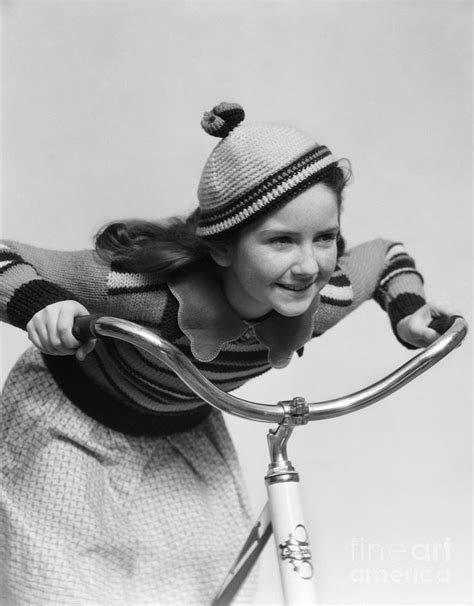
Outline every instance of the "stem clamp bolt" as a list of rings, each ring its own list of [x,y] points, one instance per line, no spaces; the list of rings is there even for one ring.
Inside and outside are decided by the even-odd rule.
[[[292,426],[303,425],[307,424],[309,420],[309,407],[305,399],[305,398],[296,396],[291,400],[278,402],[283,406],[285,413],[285,422]]]

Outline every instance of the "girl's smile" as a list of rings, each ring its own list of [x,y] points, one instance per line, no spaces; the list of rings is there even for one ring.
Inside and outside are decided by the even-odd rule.
[[[277,284],[282,288],[284,288],[288,290],[297,292],[301,292],[311,287],[314,283],[314,281],[309,282],[311,283],[301,285],[295,284],[296,285],[286,284]]]
[[[231,306],[245,319],[260,317],[272,310],[286,316],[302,315],[308,308],[314,298],[328,282],[335,268],[337,257],[337,236],[339,229],[339,212],[336,195],[326,184],[318,183],[282,207],[244,229],[236,243],[224,250],[214,253],[213,258],[222,268],[224,291]]]

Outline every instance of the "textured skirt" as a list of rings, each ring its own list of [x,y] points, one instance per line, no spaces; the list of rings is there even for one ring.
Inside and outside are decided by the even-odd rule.
[[[37,350],[31,347],[20,358],[7,379],[0,407],[0,602],[8,606],[57,604],[66,605],[208,605],[250,528],[251,522],[236,454],[221,414],[215,410],[206,421],[190,431],[163,437],[137,437],[124,435],[99,424],[73,405],[56,385]],[[255,576],[250,576],[235,603],[251,603],[255,590]]]

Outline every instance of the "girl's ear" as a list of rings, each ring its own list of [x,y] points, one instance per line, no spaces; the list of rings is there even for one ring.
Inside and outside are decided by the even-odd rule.
[[[222,267],[229,267],[232,262],[232,245],[227,245],[225,246],[217,247],[208,252],[216,264]]]

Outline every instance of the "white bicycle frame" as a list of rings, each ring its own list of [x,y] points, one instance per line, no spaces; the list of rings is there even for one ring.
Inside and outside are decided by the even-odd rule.
[[[317,604],[311,549],[302,510],[298,475],[287,455],[287,443],[294,429],[309,422],[345,415],[375,403],[391,394],[430,368],[462,343],[468,329],[466,321],[460,316],[452,317],[453,323],[436,341],[396,370],[379,381],[355,393],[336,399],[308,404],[302,396],[273,404],[262,404],[241,399],[222,391],[205,378],[182,352],[150,330],[131,322],[116,318],[96,316],[88,316],[76,319],[74,335],[81,340],[99,336],[111,337],[123,340],[143,349],[155,356],[177,374],[183,382],[203,400],[222,411],[253,420],[278,424],[277,428],[269,431],[267,436],[270,458],[270,462],[265,480],[269,499],[213,601],[213,606],[225,606],[230,604],[273,532],[278,557],[280,576],[285,604]]]

